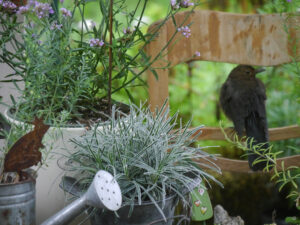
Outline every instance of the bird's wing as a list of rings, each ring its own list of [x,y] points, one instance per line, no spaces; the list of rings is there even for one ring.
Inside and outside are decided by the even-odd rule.
[[[238,99],[237,91],[238,91],[234,84],[234,83],[229,80],[227,80],[223,85],[221,89],[220,98],[220,103],[223,110],[226,115],[229,119],[233,121],[236,132],[241,136],[243,132],[244,128],[244,120],[242,114],[243,113],[240,107],[241,103],[239,97]]]
[[[258,117],[263,118],[264,118],[265,120],[266,116],[265,102],[267,98],[266,95],[266,90],[264,84],[258,79],[256,79],[257,83],[257,85],[255,91],[255,101],[252,103],[255,104],[256,112]]]
[[[229,90],[227,89],[231,88],[229,86],[229,81],[227,81],[222,85],[220,95],[220,102],[224,102],[230,100],[231,96]]]
[[[233,118],[236,114],[240,115],[244,114],[241,110],[243,109],[240,107],[246,103],[240,98],[243,94],[239,87],[229,80],[227,80],[224,84],[221,89],[220,98],[220,102],[223,109],[223,110],[228,117],[232,120],[235,118]]]
[[[222,85],[220,93],[220,103],[223,110],[226,115],[231,119],[230,113],[231,111],[231,107],[230,107],[232,96],[233,91],[232,90],[231,86],[232,86],[229,80],[228,80]]]

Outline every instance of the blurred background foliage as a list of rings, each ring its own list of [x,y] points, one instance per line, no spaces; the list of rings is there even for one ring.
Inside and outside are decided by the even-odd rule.
[[[232,64],[209,62],[202,61],[178,65],[170,70],[170,84],[169,88],[171,111],[179,110],[184,122],[193,117],[193,125],[219,126],[219,121],[222,120],[225,126],[233,126],[231,122],[227,120],[221,111],[218,102],[220,88],[230,72],[236,65]],[[222,204],[230,215],[241,215],[247,224],[255,225],[272,222],[272,215],[276,210],[276,224],[288,224],[283,221],[286,216],[292,216],[297,213],[294,202],[286,199],[289,187],[284,188],[282,192],[278,193],[278,186],[270,181],[269,175],[263,174],[237,174],[225,173],[219,178],[224,185],[224,189],[214,185],[210,192],[213,204]],[[276,127],[296,124],[300,124],[300,83],[299,62],[275,67],[268,67],[265,72],[258,75],[265,85],[267,90],[267,114],[269,127]],[[200,1],[196,9],[206,9],[237,13],[272,13],[295,12],[300,11],[300,0],[208,0]],[[144,31],[152,23],[165,15],[170,4],[170,0],[150,0],[143,20],[145,24]],[[133,101],[138,104],[148,99],[147,86],[139,86],[140,83],[134,83],[130,89],[130,96],[126,93],[116,93],[113,98],[125,102]],[[219,146],[207,149],[210,153],[218,153],[231,158],[240,158],[243,152],[229,145],[225,142],[207,141],[198,143],[204,146]],[[278,151],[283,151],[282,157],[299,153],[300,138],[273,142],[273,150]],[[94,22],[100,21],[100,15],[96,13],[97,2],[90,2],[87,6],[84,16]],[[137,0],[128,0],[128,9],[132,8]],[[126,24],[126,18],[121,16],[120,20]],[[79,17],[75,18],[80,26]],[[146,75],[141,79],[146,82]]]

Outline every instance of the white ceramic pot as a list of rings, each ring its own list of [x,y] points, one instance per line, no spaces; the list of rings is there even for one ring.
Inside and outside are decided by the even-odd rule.
[[[84,127],[66,128],[62,128],[50,127],[43,140],[43,143],[47,152],[50,150],[50,158],[47,159],[46,164],[41,167],[38,171],[36,182],[36,224],[41,224],[45,220],[54,214],[65,206],[66,202],[65,195],[63,191],[59,188],[59,184],[64,171],[58,167],[57,160],[64,154],[68,154],[67,150],[71,150],[74,149],[73,143],[70,142],[70,139],[83,135],[86,130]],[[12,123],[19,125],[24,125],[24,123],[15,119],[10,115],[9,110],[5,110],[5,117]],[[34,170],[38,167],[33,167]]]

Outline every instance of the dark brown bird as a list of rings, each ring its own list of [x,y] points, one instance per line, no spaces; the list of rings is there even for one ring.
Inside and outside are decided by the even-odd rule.
[[[245,129],[247,137],[255,139],[254,140],[251,146],[262,143],[261,149],[266,149],[269,147],[268,140],[268,130],[265,104],[266,96],[264,84],[256,77],[257,73],[264,71],[264,69],[259,69],[255,70],[253,67],[245,65],[239,65],[231,71],[226,81],[221,88],[220,99],[220,103],[223,110],[227,117],[233,121],[235,130],[241,138]],[[260,162],[253,165],[253,163],[257,158],[261,159],[258,154],[249,153],[248,160],[250,168],[254,171],[261,170],[266,166],[266,161]],[[248,148],[250,144],[248,140]]]
[[[26,134],[17,141],[11,148],[8,152],[5,157],[4,164],[4,172],[17,172],[20,176],[22,180],[22,170],[38,164],[38,162],[41,162],[41,153],[39,149],[44,147],[42,141],[44,134],[46,133],[50,126],[44,124],[42,119],[37,119],[37,117],[33,123],[35,125],[34,130]]]

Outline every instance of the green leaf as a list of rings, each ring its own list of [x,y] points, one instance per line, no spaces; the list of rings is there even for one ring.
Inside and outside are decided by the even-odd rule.
[[[125,90],[131,102],[134,102],[134,99],[132,95],[128,89],[126,87]]]
[[[285,220],[286,223],[295,224],[299,225],[298,224],[300,223],[300,218],[294,217],[286,217]]]
[[[10,98],[14,106],[15,104],[16,106],[16,102],[13,96],[14,95],[10,95]]]
[[[151,73],[152,72],[158,82],[158,75],[155,69],[150,68]]]

